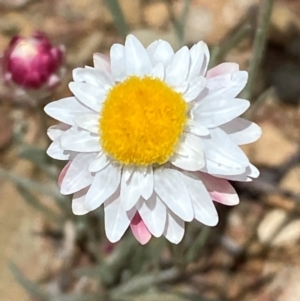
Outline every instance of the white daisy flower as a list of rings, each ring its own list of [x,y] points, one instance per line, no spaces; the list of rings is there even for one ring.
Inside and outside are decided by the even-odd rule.
[[[115,44],[111,47],[109,59],[100,54],[94,54],[94,67],[78,68],[73,71],[73,80],[69,86],[74,96],[50,103],[45,108],[46,113],[62,123],[49,128],[48,135],[53,141],[47,152],[51,157],[60,160],[69,160],[60,177],[62,194],[73,194],[72,208],[75,215],[85,214],[104,204],[106,235],[111,242],[116,242],[121,238],[129,226],[140,243],[145,244],[152,236],[159,237],[163,235],[172,243],[178,243],[183,239],[185,222],[189,222],[195,219],[209,226],[215,226],[219,220],[213,201],[229,205],[237,205],[239,199],[234,189],[227,180],[248,181],[258,176],[259,172],[250,162],[239,146],[257,140],[261,134],[260,128],[255,124],[239,117],[249,106],[249,101],[236,98],[247,82],[247,72],[239,70],[238,65],[233,63],[224,63],[208,71],[209,51],[205,43],[199,42],[190,49],[183,47],[175,53],[167,42],[160,40],[154,42],[145,49],[134,36],[128,35],[125,45]]]

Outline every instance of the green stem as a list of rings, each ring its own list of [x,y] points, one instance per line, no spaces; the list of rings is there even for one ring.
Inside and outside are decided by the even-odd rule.
[[[76,276],[84,276],[100,278],[103,285],[111,286],[116,283],[117,279],[119,278],[122,271],[128,268],[128,264],[130,261],[130,257],[135,256],[136,246],[136,241],[131,237],[127,237],[126,239],[124,238],[109,256],[101,261],[101,264],[88,268],[80,268],[75,271]]]
[[[210,61],[209,68],[211,68],[216,65],[226,56],[228,52],[236,46],[240,42],[251,32],[251,28],[250,24],[245,24],[247,25],[242,26],[233,36],[214,48],[212,52]]]
[[[175,265],[180,272],[182,272],[183,271],[185,267],[184,252],[184,245],[183,240],[182,242],[176,245],[171,245],[173,256],[174,261]]]
[[[264,0],[260,10],[259,18],[258,22],[258,26],[255,33],[253,49],[253,56],[250,64],[249,79],[248,83],[243,93],[242,92],[242,97],[251,100],[253,93],[253,88],[262,59],[265,48],[267,37],[267,35],[270,23],[271,16],[274,0]]]
[[[165,0],[170,17],[170,20],[173,25],[174,26],[177,37],[178,45],[180,48],[183,44],[184,40],[184,33],[187,17],[191,3],[191,0],[185,0],[185,2],[183,10],[181,15],[179,19],[176,18],[173,7],[173,4],[171,0]]]
[[[127,36],[129,29],[128,31],[128,26],[125,20],[125,18],[121,8],[118,0],[104,0],[104,2],[105,4],[112,14],[116,28],[121,36],[124,38]]]
[[[198,235],[194,240],[189,249],[185,257],[185,260],[187,264],[193,262],[201,253],[202,248],[204,247],[206,243],[210,233],[210,228],[206,226],[203,226]]]
[[[111,297],[114,298],[119,298],[124,296],[125,295],[132,294],[138,292],[143,291],[148,288],[158,284],[163,284],[161,283],[173,281],[179,277],[180,273],[178,269],[174,267],[173,268],[151,275],[137,276],[134,278],[116,288],[111,291]]]
[[[258,110],[269,96],[275,93],[273,86],[270,88],[269,88],[260,95],[251,106],[249,110],[244,114],[244,116],[246,119],[253,120],[253,119],[256,114]]]
[[[43,301],[51,300],[51,296],[43,290],[41,288],[39,285],[34,283],[27,279],[23,273],[21,271],[14,263],[10,262],[9,261],[8,266],[8,267],[10,271],[13,275],[15,279],[24,289],[30,295],[38,300],[45,300]]]
[[[186,0],[185,3],[183,10],[183,11],[178,22],[178,35],[180,39],[180,43],[182,46],[184,39],[184,32],[187,18],[190,6],[192,1],[190,0]]]

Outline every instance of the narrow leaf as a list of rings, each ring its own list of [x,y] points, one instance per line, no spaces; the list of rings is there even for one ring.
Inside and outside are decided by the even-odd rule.
[[[8,265],[9,268],[17,282],[23,287],[28,294],[34,297],[44,301],[50,301],[50,296],[39,287],[39,285],[27,279],[17,266],[13,263],[11,261]]]
[[[123,13],[119,3],[118,0],[104,0],[104,2],[108,9],[109,9],[113,16],[115,25],[120,35],[125,38],[127,36],[128,32],[128,27]]]
[[[62,224],[61,223],[63,222],[63,218],[61,217],[46,206],[44,205],[31,193],[29,191],[26,187],[20,185],[16,185],[18,191],[26,202],[28,204],[34,208],[35,209],[40,211],[48,218],[56,223]]]

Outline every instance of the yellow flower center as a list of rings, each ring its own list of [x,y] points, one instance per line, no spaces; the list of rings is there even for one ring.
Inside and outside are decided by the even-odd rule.
[[[110,156],[122,164],[133,165],[138,165],[163,164],[171,157],[182,133],[187,120],[187,105],[181,94],[176,92],[164,82],[156,78],[131,76],[124,81],[116,85],[110,90],[104,103],[99,121],[99,132],[103,150]]]

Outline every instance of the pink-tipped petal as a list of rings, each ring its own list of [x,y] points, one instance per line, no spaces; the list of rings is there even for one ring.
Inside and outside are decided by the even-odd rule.
[[[206,76],[207,78],[211,78],[217,76],[231,73],[237,71],[239,71],[239,65],[235,63],[222,63],[213,68],[209,70],[208,71]]]
[[[212,199],[217,202],[229,206],[233,206],[238,204],[239,202],[239,198],[234,188],[233,187],[227,180],[219,178],[214,177],[204,173],[198,173],[199,178],[202,180]]]
[[[58,179],[58,186],[60,187],[65,176],[70,166],[71,162],[70,160],[64,167],[60,173]]]
[[[93,61],[95,69],[104,71],[110,73],[111,71],[111,69],[109,57],[100,53],[94,53],[93,57]]]
[[[130,225],[132,232],[137,240],[143,245],[144,245],[147,243],[148,243],[152,236],[145,224],[138,213],[136,213],[130,224]]]

